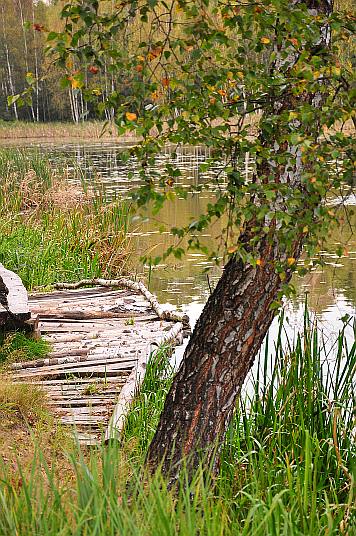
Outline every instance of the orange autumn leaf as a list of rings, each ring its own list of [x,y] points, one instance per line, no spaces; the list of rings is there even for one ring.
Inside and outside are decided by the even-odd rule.
[[[72,89],[78,89],[82,86],[81,85],[80,81],[72,77],[69,77],[68,80],[70,81]]]
[[[161,47],[156,47],[152,49],[151,49],[147,56],[149,61],[150,61],[159,57],[163,50],[163,48]]]
[[[89,72],[93,74],[97,74],[99,70],[97,66],[91,65],[93,66],[91,66],[88,68]]]
[[[134,121],[138,118],[137,117],[136,113],[130,112],[126,112],[125,116],[128,121]]]
[[[270,39],[267,37],[263,37],[260,39],[261,43],[265,44],[269,44],[270,43]]]
[[[162,83],[163,87],[168,88],[170,84],[170,82],[169,78],[165,77],[166,78],[162,78]]]
[[[287,260],[288,265],[291,266],[294,264],[295,264],[296,260],[294,257],[289,257]]]

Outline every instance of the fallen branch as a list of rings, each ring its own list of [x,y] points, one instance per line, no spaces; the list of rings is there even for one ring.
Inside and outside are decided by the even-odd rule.
[[[59,290],[77,289],[89,285],[108,287],[118,287],[125,288],[139,292],[146,298],[157,315],[160,319],[178,322],[182,322],[185,326],[189,324],[189,319],[186,314],[165,309],[160,305],[157,299],[145,286],[142,282],[137,282],[124,278],[113,280],[109,280],[97,278],[98,279],[84,279],[75,283],[57,283],[53,286]]]

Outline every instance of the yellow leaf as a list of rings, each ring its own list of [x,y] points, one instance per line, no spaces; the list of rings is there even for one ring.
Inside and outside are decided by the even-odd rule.
[[[137,119],[137,115],[134,113],[130,112],[126,112],[125,116],[128,121],[135,121]]]
[[[288,265],[291,266],[294,264],[295,264],[296,260],[294,257],[289,257],[287,260]]]
[[[232,246],[228,248],[227,252],[230,254],[231,254],[235,253],[238,249],[238,247],[236,246]]]
[[[232,80],[234,77],[234,76],[232,71],[228,71],[227,74],[227,78],[228,80]]]
[[[303,233],[307,233],[309,230],[308,226],[304,226],[303,229]]]
[[[292,111],[289,114],[289,120],[292,120],[297,118],[298,116],[298,114],[296,112]]]
[[[263,265],[263,260],[261,259],[257,259],[256,261],[256,265],[261,266]]]
[[[270,43],[270,39],[267,37],[262,37],[260,41],[262,41],[260,42],[264,44],[268,44]]]
[[[73,89],[77,89],[81,87],[81,85],[79,81],[77,79],[73,78],[71,80],[71,85]]]

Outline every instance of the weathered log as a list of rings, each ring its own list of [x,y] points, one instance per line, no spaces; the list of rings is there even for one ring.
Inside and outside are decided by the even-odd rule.
[[[169,332],[150,345],[147,350],[138,361],[136,366],[130,375],[127,381],[121,390],[117,403],[105,434],[105,441],[108,442],[111,440],[118,440],[123,429],[129,408],[133,401],[136,393],[142,384],[145,374],[148,360],[153,350],[152,346],[159,347],[165,344],[173,344],[179,337],[183,330],[183,324],[179,322],[174,325]]]
[[[145,319],[153,319],[152,315],[148,316],[141,312],[137,311],[118,312],[106,311],[83,311],[79,310],[59,311],[50,309],[48,310],[44,310],[40,312],[40,316],[41,320],[45,319],[72,320],[83,320],[104,319],[108,318],[113,319],[127,319],[129,315],[131,318],[135,318],[135,321],[139,321],[141,317]]]
[[[9,271],[0,263],[0,326],[4,331],[19,329],[30,331],[34,331],[34,325],[30,323],[25,323],[32,317],[29,308],[27,292],[19,276],[13,272]]]
[[[156,313],[159,318],[172,321],[181,322],[187,326],[189,323],[189,318],[186,314],[165,309],[159,303],[157,299],[145,286],[142,282],[136,282],[125,278],[121,278],[116,280],[109,280],[98,278],[96,279],[85,279],[75,283],[58,283],[54,285],[56,289],[78,289],[84,286],[95,285],[106,287],[122,287],[137,291],[144,295]]]

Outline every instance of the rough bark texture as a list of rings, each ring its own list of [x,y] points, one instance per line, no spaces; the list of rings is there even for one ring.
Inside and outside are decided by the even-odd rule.
[[[176,479],[182,458],[188,457],[188,470],[191,474],[200,462],[202,450],[213,467],[217,467],[214,446],[217,439],[222,438],[231,419],[239,392],[273,319],[274,314],[270,307],[281,287],[281,281],[274,268],[274,262],[285,259],[286,254],[279,245],[271,230],[270,237],[260,241],[259,256],[264,264],[255,268],[233,258],[230,259],[216,288],[210,297],[198,322],[185,352],[183,360],[167,398],[157,431],[150,446],[147,460],[153,470],[161,465],[164,473],[169,476],[172,482]],[[276,169],[272,162],[264,162],[260,169],[263,174],[275,172],[275,182],[287,182],[295,188],[302,188],[300,177],[302,170],[300,159],[296,156],[294,168]],[[316,11],[329,13],[332,5],[327,1],[308,0],[308,7]],[[296,237],[293,254],[296,259],[301,255],[302,237]],[[289,95],[284,100],[276,103],[276,110],[281,111],[291,106]],[[283,283],[287,283],[292,274],[289,270]],[[311,102],[316,95],[308,95],[303,97]],[[296,154],[291,146],[290,153]],[[273,146],[274,140],[267,140]]]

